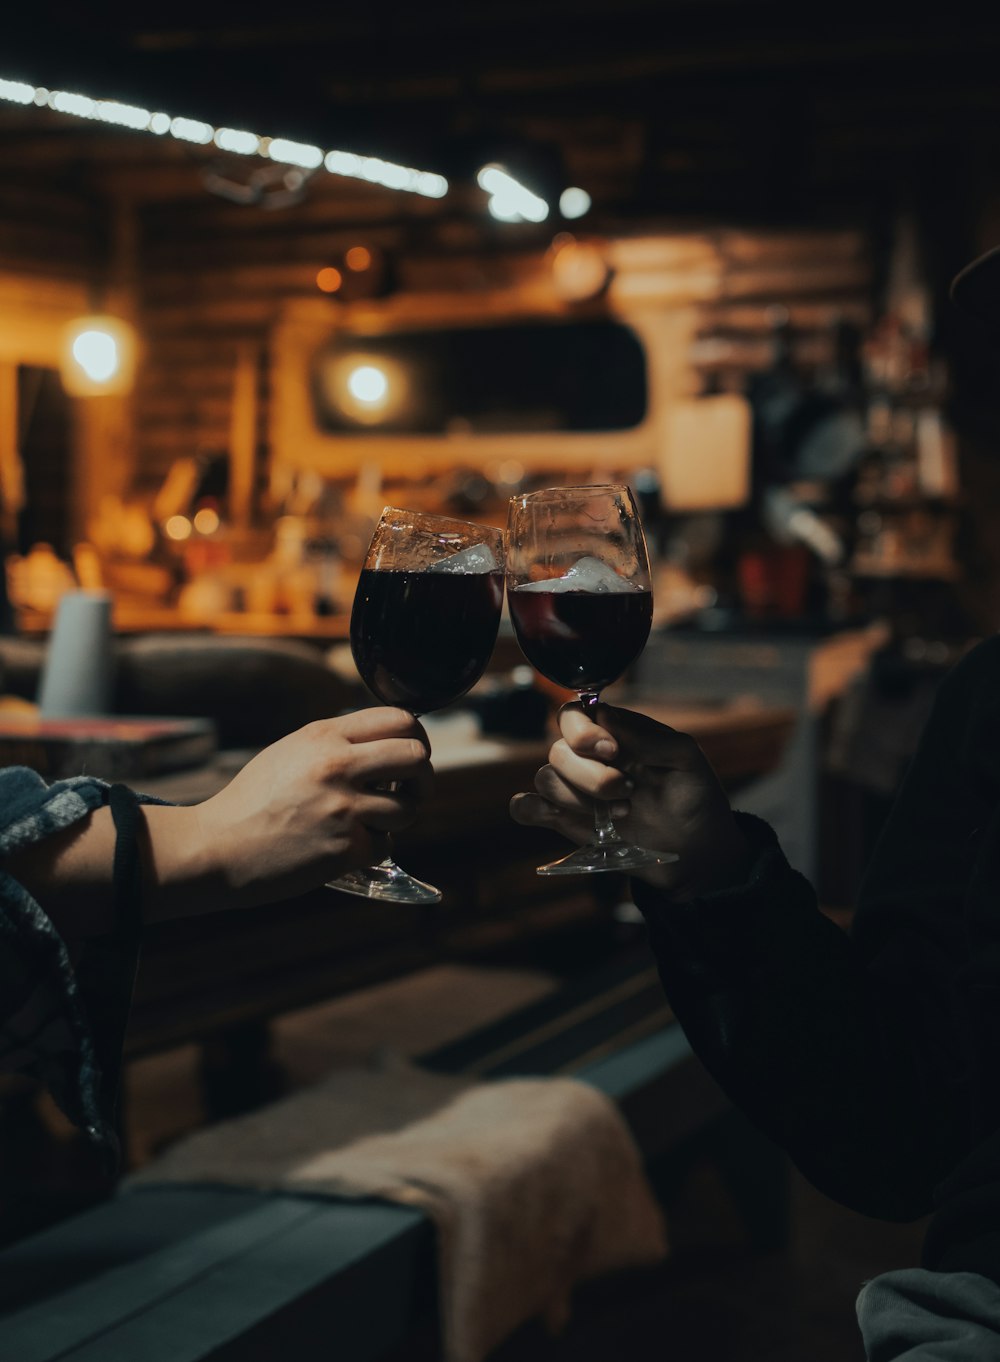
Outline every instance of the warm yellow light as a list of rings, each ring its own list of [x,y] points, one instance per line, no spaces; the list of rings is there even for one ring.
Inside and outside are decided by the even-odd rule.
[[[131,326],[119,318],[101,315],[79,318],[66,329],[61,370],[64,387],[70,395],[81,397],[125,392],[130,389],[134,375],[136,344],[135,334]]]
[[[513,486],[517,486],[524,477],[525,471],[524,465],[518,460],[511,459],[503,462],[497,472],[497,479],[501,484]]]
[[[328,403],[350,420],[364,426],[374,426],[394,418],[407,407],[411,394],[410,376],[404,366],[389,356],[360,351],[342,355],[322,369],[320,379]]]
[[[333,267],[325,267],[320,269],[316,277],[316,282],[319,289],[326,293],[333,293],[340,289],[343,281],[341,272]]]
[[[73,341],[71,349],[73,357],[88,378],[96,384],[104,384],[114,377],[120,368],[120,358],[118,346],[114,337],[105,330],[89,329],[79,333]]]
[[[192,532],[192,522],[184,515],[174,515],[169,518],[164,526],[164,531],[167,537],[175,541],[183,541],[190,537]]]
[[[221,521],[217,512],[212,507],[204,507],[196,512],[193,522],[194,528],[198,533],[205,535],[213,535],[220,527]]]
[[[345,263],[349,269],[355,272],[362,272],[368,269],[372,263],[372,254],[366,247],[360,245],[349,248],[344,257]]]
[[[347,389],[355,400],[369,408],[384,405],[388,394],[388,378],[384,370],[374,364],[363,364],[353,369],[347,379]]]

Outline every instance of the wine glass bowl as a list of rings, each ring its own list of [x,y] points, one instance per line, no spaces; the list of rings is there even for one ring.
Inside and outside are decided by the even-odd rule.
[[[432,514],[387,507],[378,522],[361,570],[352,609],[350,640],[355,664],[368,690],[382,703],[402,707],[419,716],[450,705],[473,686],[487,666],[496,641],[504,592],[502,531],[492,527]],[[370,898],[409,903],[440,902],[441,892],[404,872],[388,854],[378,864],[344,874],[329,883],[329,887]]]
[[[497,529],[421,513],[399,512],[390,508],[383,514],[359,577],[351,618],[350,641],[356,666],[368,690],[385,704],[397,705],[419,716],[453,704],[480,678],[491,656],[498,631],[504,589],[501,534]]]
[[[519,646],[529,662],[550,681],[576,693],[586,711],[594,712],[602,690],[621,676],[644,648],[651,627],[653,602],[649,566],[641,524],[632,494],[625,485],[554,488],[511,498],[505,546],[508,607]],[[674,853],[653,851],[624,843],[613,826],[606,805],[596,804],[594,842],[557,861],[538,868],[539,874],[564,874],[635,869],[676,860]]]

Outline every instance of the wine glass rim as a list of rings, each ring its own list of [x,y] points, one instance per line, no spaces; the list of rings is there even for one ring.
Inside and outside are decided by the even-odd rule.
[[[561,485],[536,490],[535,492],[514,494],[510,499],[511,502],[525,502],[543,498],[555,494],[573,494],[578,495],[590,493],[607,493],[613,491],[620,491],[631,495],[631,491],[627,483],[606,483],[602,484]]]
[[[386,505],[379,516],[379,524],[390,514],[418,517],[422,520],[431,521],[437,524],[459,526],[477,532],[491,531],[502,536],[503,532],[502,528],[483,522],[475,522],[456,517],[443,515],[433,512]]]

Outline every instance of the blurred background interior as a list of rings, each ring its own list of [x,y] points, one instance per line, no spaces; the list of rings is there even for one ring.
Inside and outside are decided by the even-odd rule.
[[[1000,360],[974,322],[952,314],[946,290],[957,269],[1000,240],[998,21],[846,7],[807,14],[761,0],[591,0],[323,8],[292,0],[275,9],[177,0],[168,9],[48,4],[15,20],[0,53],[0,537],[5,567],[0,644],[0,748],[61,775],[80,754],[29,747],[50,630],[61,597],[78,588],[110,592],[114,618],[107,714],[207,719],[198,744],[114,756],[133,783],[183,801],[208,794],[254,749],[309,720],[366,702],[346,641],[354,582],[382,505],[423,508],[502,525],[511,494],[561,483],[628,481],[641,506],[654,570],[655,633],[619,694],[699,736],[737,804],[768,817],[829,913],[846,926],[864,865],[943,673],[1000,619]],[[407,866],[446,889],[443,906],[419,914],[308,895],[285,912],[169,925],[147,947],[131,1028],[125,1121],[130,1163],[138,1168],[180,1133],[265,1100],[379,1044],[423,1055],[574,988],[600,1000],[610,966],[649,970],[626,884],[539,881],[532,871],[547,839],[508,824],[506,802],[538,766],[557,693],[525,672],[506,623],[490,671],[466,702],[430,724],[440,767],[437,800],[402,845]],[[790,1180],[763,1231],[718,1172],[722,1112],[696,1093],[690,1131],[651,1161],[676,1231],[667,1269],[583,1303],[586,1328],[565,1340],[521,1339],[519,1357],[644,1356],[638,1321],[678,1358],[854,1358],[852,1294],[865,1275],[915,1258],[919,1230],[862,1225]],[[1,1137],[37,1174],[30,1198],[4,1155],[2,1233],[11,1242],[92,1202],[106,1190],[78,1144],[30,1083],[7,1079]],[[602,1028],[537,1064],[563,1073],[670,1024],[654,983],[625,1015],[601,1003]]]

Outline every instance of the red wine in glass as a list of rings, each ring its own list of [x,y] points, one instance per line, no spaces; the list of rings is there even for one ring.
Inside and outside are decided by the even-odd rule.
[[[489,662],[498,632],[504,589],[502,533],[495,528],[415,511],[385,508],[374,533],[358,582],[352,613],[350,636],[352,651],[360,676],[376,699],[420,715],[451,705],[479,679]],[[399,867],[389,853],[375,865],[348,872],[331,882],[329,887],[369,898],[406,903],[440,902],[441,890],[418,880]]]
[[[508,596],[508,606],[518,643],[527,660],[544,676],[564,689],[598,693],[618,678],[640,654],[648,638],[652,619],[652,594],[647,590],[638,589],[619,592],[539,591],[523,586],[514,588]]]
[[[461,697],[481,677],[495,646],[503,595],[503,574],[499,568],[492,572],[466,573],[363,569],[353,605],[350,635],[353,657],[363,681],[374,696],[386,704],[399,706],[419,715],[439,710]]]

